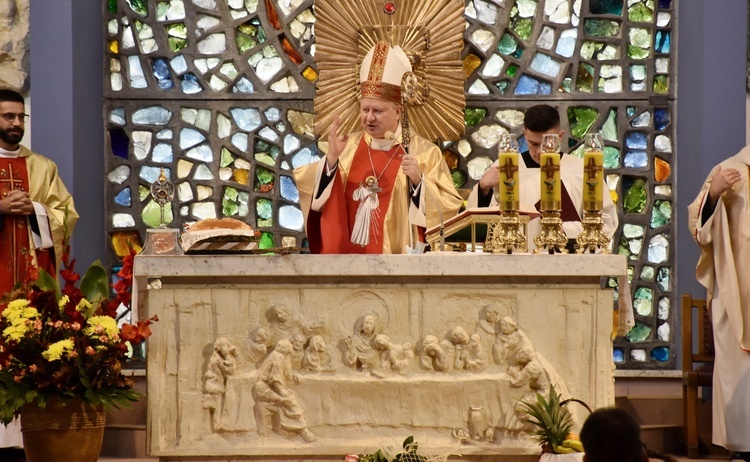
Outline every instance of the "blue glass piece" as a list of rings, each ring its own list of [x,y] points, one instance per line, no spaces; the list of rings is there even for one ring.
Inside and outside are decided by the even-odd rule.
[[[568,35],[562,35],[558,41],[556,49],[557,54],[563,57],[569,58],[574,54],[577,37]]]
[[[124,159],[128,159],[129,149],[129,137],[123,128],[119,127],[116,127],[109,129],[111,150],[113,155]]]
[[[654,47],[656,53],[661,53],[666,54],[670,53],[671,32],[667,31],[658,30],[655,36],[655,43]]]
[[[202,133],[194,129],[190,128],[183,128],[180,133],[180,148],[184,150],[194,146],[204,141],[205,137]]]
[[[264,113],[266,117],[266,119],[270,122],[276,122],[280,120],[280,117],[281,113],[279,109],[275,107],[269,107]]]
[[[648,138],[647,134],[640,132],[632,132],[627,135],[626,140],[626,145],[628,148],[646,150],[648,142]]]
[[[280,175],[280,181],[281,189],[280,191],[283,198],[292,202],[297,203],[299,202],[299,193],[297,188],[294,182],[290,176]]]
[[[173,161],[173,152],[171,144],[162,143],[158,143],[154,149],[152,155],[152,161],[159,163],[169,163]]]
[[[317,162],[320,158],[314,155],[312,151],[308,148],[302,148],[292,159],[292,167],[295,168]]]
[[[186,73],[181,78],[181,85],[182,91],[186,94],[195,94],[201,92],[203,89],[197,77],[192,73]]]
[[[624,361],[624,352],[622,348],[614,348],[613,353],[613,361],[616,363],[623,363]]]
[[[551,85],[545,82],[541,82],[527,75],[522,75],[518,81],[515,91],[515,95],[536,95],[534,94],[549,95],[551,92]]]
[[[509,55],[517,59],[519,59],[522,57],[523,53],[524,50],[520,47],[517,49],[512,53]]]
[[[633,119],[630,123],[631,127],[639,128],[646,127],[650,124],[651,114],[647,111],[642,113]]]
[[[153,183],[158,180],[161,171],[161,167],[157,167],[143,166],[140,170],[139,177],[145,181],[149,183]],[[171,179],[171,169],[165,167],[164,169],[167,180]]]
[[[179,55],[171,60],[170,63],[175,73],[179,75],[187,71],[187,63],[183,55]]]
[[[544,75],[551,78],[555,78],[559,74],[560,68],[560,64],[547,55],[541,53],[537,53],[534,57],[530,65],[530,69],[536,72]]]
[[[254,93],[254,87],[251,81],[250,81],[245,77],[241,77],[243,78],[239,79],[233,88],[233,93]]]
[[[632,106],[628,106],[626,110],[627,117],[633,117],[635,114],[637,109],[636,108]]]
[[[121,206],[126,207],[130,207],[132,203],[131,195],[131,191],[130,187],[126,187],[120,192],[116,195],[114,199],[115,203]]]
[[[253,131],[261,125],[261,118],[260,113],[257,109],[251,108],[246,109],[238,108],[232,108],[230,112],[236,124],[241,130],[249,132]]]
[[[654,110],[654,128],[658,131],[663,131],[668,127],[671,122],[671,117],[668,109],[663,108],[659,108]]]
[[[121,108],[116,108],[111,111],[110,116],[110,121],[114,124],[123,126],[126,124],[125,117],[125,112],[124,108],[120,107]]]
[[[170,70],[169,69],[168,61],[164,58],[155,58],[152,64],[153,74],[156,79],[158,84],[161,89],[166,90],[170,89],[174,86]]]
[[[665,362],[669,360],[670,355],[668,347],[657,347],[652,350],[650,354],[651,358],[659,362]]]
[[[172,112],[162,106],[149,106],[133,112],[132,123],[140,125],[166,125],[169,121],[172,115]]]
[[[648,154],[646,151],[638,150],[633,150],[628,152],[627,153],[623,162],[625,167],[630,168],[643,168],[647,167],[648,163]]]
[[[621,15],[623,8],[623,0],[591,0],[589,4],[590,10],[592,14],[602,14]]]
[[[186,156],[193,159],[209,163],[213,161],[213,153],[210,146],[207,144],[202,144],[187,151]]]
[[[303,215],[300,209],[296,206],[286,205],[279,208],[279,224],[284,228],[300,231],[303,229],[304,225]]]
[[[659,0],[659,5],[660,9],[667,9],[671,8],[671,1],[673,0]]]

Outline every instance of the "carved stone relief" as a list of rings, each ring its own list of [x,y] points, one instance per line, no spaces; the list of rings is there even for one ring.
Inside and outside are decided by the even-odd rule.
[[[29,65],[29,0],[0,0],[0,87],[11,87],[23,93],[28,89]]]

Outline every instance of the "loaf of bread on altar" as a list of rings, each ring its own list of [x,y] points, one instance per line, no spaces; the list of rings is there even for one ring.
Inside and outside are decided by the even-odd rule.
[[[199,221],[189,226],[181,238],[182,247],[187,252],[213,253],[250,251],[256,248],[260,233],[247,224],[239,220],[228,218],[217,219],[211,218]]]

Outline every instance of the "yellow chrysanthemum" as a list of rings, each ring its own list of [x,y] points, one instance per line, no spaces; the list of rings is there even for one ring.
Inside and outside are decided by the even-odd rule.
[[[111,338],[112,338],[119,334],[119,330],[115,319],[108,316],[93,316],[87,320],[87,326],[84,330],[85,334],[93,337],[97,337],[103,334]],[[100,330],[96,328],[100,326]]]
[[[87,300],[84,298],[83,300],[82,298],[76,307],[76,310],[84,314],[84,317],[88,317],[91,313],[93,309],[93,305]]]
[[[58,308],[59,306],[60,310],[63,310],[64,308],[68,303],[70,301],[68,296],[66,295],[64,295],[58,302]]]
[[[8,304],[8,305],[6,309],[12,309],[25,307],[30,305],[30,301],[27,299],[17,299],[12,301]]]
[[[10,326],[3,330],[3,336],[8,340],[16,341],[20,341],[24,337],[27,332],[31,331],[31,323],[26,323],[22,324],[15,324]]]
[[[36,308],[28,306],[28,301],[24,300],[26,304],[15,304],[14,306],[12,301],[4,311],[3,310],[2,316],[10,323],[14,325],[22,324],[31,319],[38,318],[40,315]]]
[[[51,345],[47,350],[42,353],[42,355],[46,360],[50,361],[55,361],[61,359],[62,355],[67,351],[71,351],[74,347],[74,342],[70,339],[66,339],[57,342]]]

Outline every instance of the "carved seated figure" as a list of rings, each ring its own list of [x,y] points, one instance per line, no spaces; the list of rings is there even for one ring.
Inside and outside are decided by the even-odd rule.
[[[310,339],[309,344],[305,350],[302,362],[302,368],[306,370],[317,372],[326,371],[330,371],[331,358],[326,341],[321,335],[315,335]]]
[[[451,364],[437,337],[433,335],[426,335],[422,341],[422,346],[419,358],[420,367],[427,370],[434,370],[440,372],[444,372],[450,370]]]
[[[520,403],[523,401],[532,402],[536,401],[536,393],[539,393],[546,397],[549,393],[550,387],[550,381],[548,375],[532,347],[525,346],[515,354],[517,363],[509,367],[507,374],[510,376],[510,385],[515,388],[520,388],[524,390],[524,394],[516,405],[512,415],[508,416],[507,427],[510,430],[520,430],[524,428],[523,419],[525,415],[525,407]]]
[[[307,338],[301,333],[296,333],[291,337],[290,342],[292,345],[293,349],[290,355],[290,361],[293,369],[298,370],[302,368],[302,363],[305,352],[305,343],[307,342]]]
[[[448,361],[446,371],[455,370],[464,370],[465,368],[463,349],[469,344],[469,336],[465,329],[459,326],[454,328],[447,334],[445,339],[440,342],[441,347],[445,353]]]
[[[496,364],[507,367],[510,367],[518,364],[517,353],[524,348],[533,348],[528,338],[517,326],[516,322],[511,317],[504,317],[499,322],[500,329],[497,335],[493,349],[493,357]]]
[[[487,355],[484,350],[481,336],[478,334],[473,334],[470,338],[468,345],[462,350],[461,354],[462,356],[461,361],[463,364],[465,370],[474,371],[479,371],[484,370],[487,366]]]
[[[377,377],[383,377],[385,371],[390,370],[399,374],[404,374],[412,363],[414,356],[411,343],[406,342],[400,345],[392,342],[389,337],[383,334],[375,335],[375,337],[372,342],[372,346],[379,354],[379,365],[370,373]]]
[[[377,365],[378,356],[371,343],[377,333],[377,324],[375,316],[371,315],[365,315],[355,323],[354,334],[344,339],[345,349],[342,361],[347,366],[362,371],[372,371]]]
[[[496,331],[499,314],[499,308],[493,304],[489,304],[483,307],[484,317],[481,316],[481,312],[474,331],[474,335],[479,335],[482,341],[483,351],[487,353],[491,352],[494,344],[497,333]]]
[[[299,383],[299,379],[293,372],[290,364],[289,357],[293,349],[290,341],[285,338],[277,342],[276,346],[269,356],[264,360],[260,367],[257,381],[253,387],[252,392],[255,401],[254,412],[256,420],[258,435],[265,436],[271,430],[280,434],[297,434],[306,442],[314,442],[316,438],[307,427],[304,411],[298,398],[290,386]]]
[[[255,365],[265,357],[267,353],[267,344],[270,340],[270,332],[265,328],[259,325],[242,346],[242,357],[244,362],[251,365]]]
[[[278,304],[271,307],[265,315],[269,321],[271,332],[273,336],[273,342],[277,342],[282,339],[291,339],[295,334],[300,333],[306,336],[311,335],[323,326],[323,321],[319,320],[309,323],[305,323],[298,314],[292,312],[289,307],[283,304]]]

